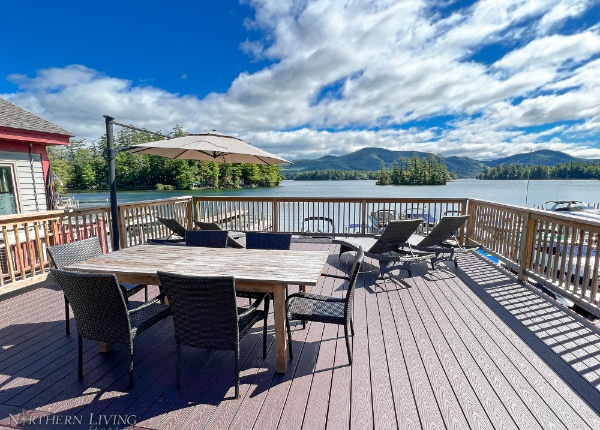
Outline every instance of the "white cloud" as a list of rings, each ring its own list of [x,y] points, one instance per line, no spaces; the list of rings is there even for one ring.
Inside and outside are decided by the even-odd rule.
[[[600,36],[589,31],[569,36],[554,35],[537,39],[520,49],[511,52],[493,65],[496,67],[514,70],[535,69],[558,66],[569,60],[578,62],[589,58],[600,51]]]
[[[351,2],[339,1],[312,1],[248,0],[257,13],[245,21],[245,27],[262,32],[262,39],[240,41],[240,49],[252,57],[272,59],[272,65],[253,73],[241,72],[224,93],[212,93],[200,100],[197,96],[176,94],[154,86],[141,85],[80,65],[40,70],[36,76],[24,76],[17,71],[8,78],[18,86],[17,92],[1,96],[87,139],[98,139],[104,131],[103,114],[110,114],[122,122],[165,131],[177,124],[191,132],[215,129],[240,136],[268,150],[290,159],[345,153],[368,146],[425,151],[484,159],[530,151],[532,146],[600,158],[600,108],[597,103],[600,98],[600,35],[596,26],[562,35],[559,31],[564,20],[583,14],[591,2],[551,0],[481,0],[473,6],[444,15],[432,12],[431,3],[421,0]],[[492,44],[507,53],[497,60],[474,62],[472,55]]]

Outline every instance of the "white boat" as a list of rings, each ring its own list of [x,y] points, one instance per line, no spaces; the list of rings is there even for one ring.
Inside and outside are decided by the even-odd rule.
[[[559,200],[555,201],[549,201],[544,204],[544,209],[550,211],[567,214],[589,220],[600,221],[600,209],[586,203],[579,201],[571,200],[573,201],[565,200]]]

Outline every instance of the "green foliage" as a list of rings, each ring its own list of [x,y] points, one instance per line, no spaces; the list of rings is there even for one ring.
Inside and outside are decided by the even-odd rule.
[[[350,171],[327,169],[328,170],[291,173],[286,173],[286,179],[303,180],[358,180],[377,179],[377,172]]]
[[[393,164],[391,172],[382,161],[378,176],[377,185],[445,185],[447,181],[451,180],[457,176],[449,174],[441,156],[430,154],[426,157],[420,158],[417,153],[414,153],[411,159],[401,158]]]
[[[492,168],[484,167],[480,175],[476,179],[487,179],[492,180],[496,179],[509,180],[518,180],[531,179],[535,180],[548,179],[600,179],[600,163],[573,161],[565,163],[560,163],[553,166],[538,165],[529,167],[521,164],[502,164]]]
[[[175,190],[175,187],[172,185],[168,185],[160,184],[161,183],[157,184],[156,185],[155,189],[159,191],[166,191]]]
[[[179,160],[156,156],[132,154],[124,149],[140,143],[155,141],[159,138],[154,134],[125,129],[121,129],[115,136],[115,148],[119,151],[116,158],[116,168],[117,188],[152,188],[164,190],[175,189],[189,189],[194,184],[199,184],[203,187],[239,187],[243,185],[269,187],[278,186],[283,178],[277,165],[270,166],[247,164],[223,164],[205,161]],[[49,160],[54,171],[67,188],[86,189],[108,188],[108,169],[105,155],[107,150],[106,136],[103,136],[99,143],[88,143],[83,140],[72,140],[68,147],[49,147]],[[179,137],[187,134],[178,125],[169,133],[169,137]]]

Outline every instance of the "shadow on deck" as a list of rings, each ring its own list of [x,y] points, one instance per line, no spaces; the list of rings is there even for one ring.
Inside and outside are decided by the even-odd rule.
[[[442,268],[405,279],[396,272],[379,281],[371,270],[361,274],[356,290],[354,313],[356,335],[353,339],[354,365],[349,367],[342,328],[310,322],[304,331],[300,325],[292,326],[294,357],[285,375],[276,374],[272,320],[266,360],[262,359],[261,323],[241,342],[241,398],[233,400],[233,354],[183,348],[182,387],[175,389],[175,349],[171,319],[166,319],[135,340],[135,384],[127,391],[126,347],[118,344],[110,353],[100,354],[95,342],[84,341],[84,380],[77,381],[77,335],[65,336],[62,293],[56,286],[44,287],[0,302],[0,425],[19,428],[175,428],[313,429],[322,428],[553,428],[600,429],[600,354],[600,338],[597,328],[518,283],[510,275],[472,254],[461,255],[457,271]],[[329,244],[295,243],[295,249],[322,249],[331,251],[328,271],[348,270],[349,259],[337,257],[337,247]],[[343,295],[343,282],[328,277],[312,289],[316,293]]]

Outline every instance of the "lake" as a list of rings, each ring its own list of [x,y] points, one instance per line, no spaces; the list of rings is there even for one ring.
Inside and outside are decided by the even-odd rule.
[[[527,192],[527,180],[511,181],[485,181],[473,179],[460,179],[443,186],[376,186],[374,180],[352,181],[283,181],[280,187],[218,190],[144,191],[118,191],[118,201],[122,203],[190,195],[215,196],[295,197],[367,197],[371,198],[384,197],[398,198],[411,197],[445,197],[474,198],[509,204],[525,206],[526,195],[528,195],[527,206],[539,206],[550,200],[579,200],[590,203],[600,203],[600,180],[544,180],[530,181]],[[85,207],[108,204],[109,195],[108,191],[65,193],[61,197],[72,197]]]

